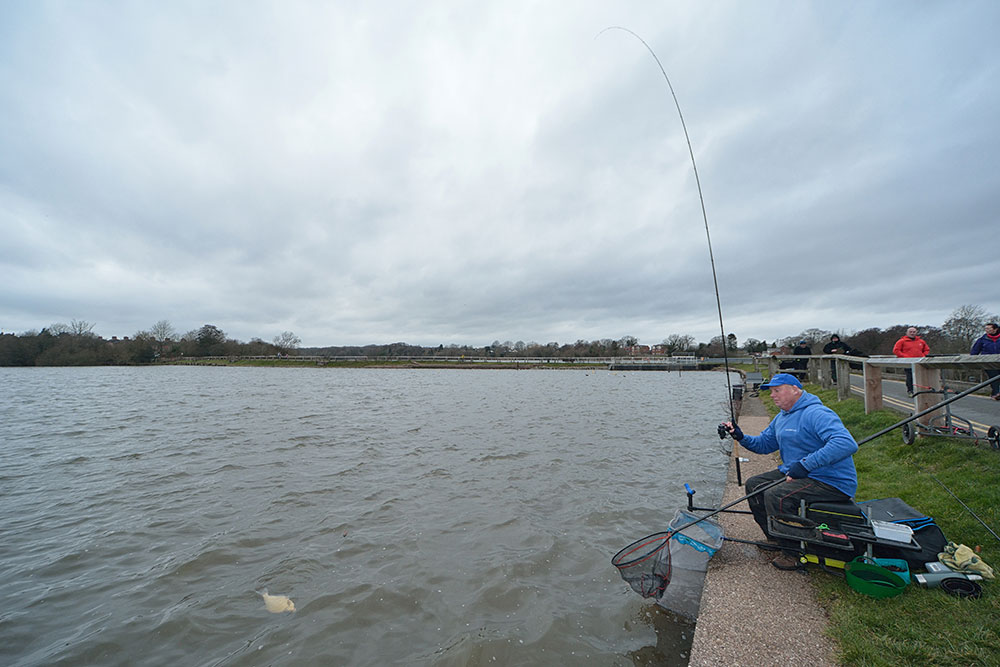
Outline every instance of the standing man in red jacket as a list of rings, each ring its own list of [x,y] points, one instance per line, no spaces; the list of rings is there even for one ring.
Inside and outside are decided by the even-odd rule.
[[[928,344],[919,336],[916,327],[909,327],[906,332],[895,344],[893,348],[893,352],[896,357],[907,358],[919,358],[926,357],[930,351]],[[908,395],[912,396],[914,392],[913,381],[912,366],[906,369],[906,382]]]

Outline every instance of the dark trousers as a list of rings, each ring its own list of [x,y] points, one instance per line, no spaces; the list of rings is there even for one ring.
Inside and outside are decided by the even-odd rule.
[[[851,498],[839,490],[825,483],[807,477],[784,482],[752,497],[748,498],[747,502],[755,520],[768,538],[772,538],[767,529],[767,516],[779,514],[799,514],[800,500],[805,500],[807,504],[811,502],[850,502]],[[778,470],[774,470],[749,478],[744,486],[748,495],[763,485],[786,476]],[[783,545],[794,546],[796,542],[787,540],[777,540]]]
[[[1000,395],[1000,370],[992,369],[986,369],[984,371],[988,377],[993,378],[993,380],[990,384],[991,391],[991,395],[994,396]]]
[[[905,368],[906,380],[906,386],[908,393],[912,394],[914,390],[913,379],[913,372],[911,368]]]

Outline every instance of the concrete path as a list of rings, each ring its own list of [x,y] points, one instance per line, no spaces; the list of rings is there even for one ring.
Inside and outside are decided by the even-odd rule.
[[[836,646],[826,635],[827,617],[816,600],[809,576],[824,576],[776,570],[769,562],[777,553],[740,543],[726,542],[710,562],[692,646],[690,665],[727,667],[793,664],[821,667],[836,665]],[[745,397],[739,426],[746,434],[759,434],[771,421],[758,397]],[[750,515],[722,513],[720,521],[727,536],[761,541],[761,531]],[[779,462],[776,454],[763,456],[738,448],[742,457],[751,459],[740,464],[744,483],[751,476],[775,469]],[[746,491],[736,484],[735,451],[722,504],[744,496]],[[746,509],[746,503],[741,503],[733,509]]]

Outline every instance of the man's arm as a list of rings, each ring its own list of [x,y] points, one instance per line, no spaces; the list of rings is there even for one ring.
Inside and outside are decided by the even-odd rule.
[[[824,443],[822,447],[803,458],[802,463],[810,471],[836,463],[853,455],[859,449],[857,444],[840,419],[832,410],[826,409],[815,410],[810,421],[811,428],[819,439]]]
[[[778,442],[774,433],[773,420],[759,436],[745,436],[738,441],[741,446],[755,453],[762,454],[770,453],[778,450]]]

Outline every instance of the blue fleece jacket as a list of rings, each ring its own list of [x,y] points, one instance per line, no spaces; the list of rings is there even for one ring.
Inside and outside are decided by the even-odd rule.
[[[742,446],[756,453],[763,454],[779,451],[784,463],[798,462],[806,468],[809,477],[831,485],[851,497],[855,495],[857,487],[857,475],[852,456],[859,447],[836,413],[823,405],[819,398],[804,391],[790,410],[780,412],[759,436],[746,436],[739,442]]]
[[[988,354],[1000,354],[1000,340],[991,340],[988,335],[984,335],[976,340],[971,350],[971,355]]]

